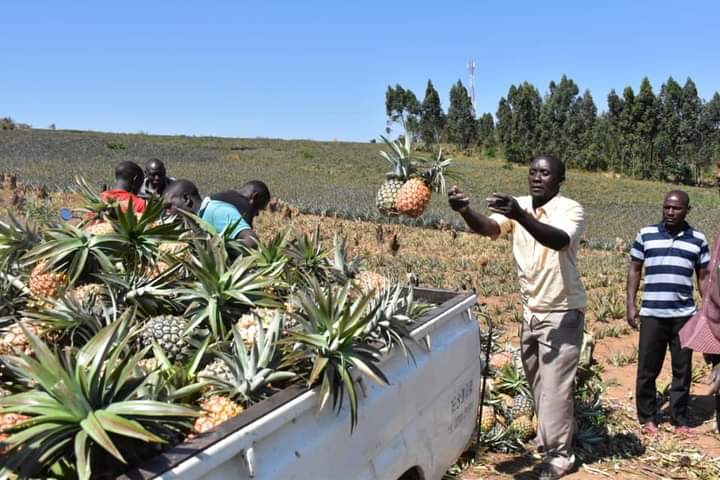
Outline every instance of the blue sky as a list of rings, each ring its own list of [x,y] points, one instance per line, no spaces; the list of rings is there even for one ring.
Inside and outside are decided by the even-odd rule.
[[[81,1],[5,2],[0,13],[0,114],[43,128],[54,122],[60,128],[174,134],[355,140],[366,141],[382,133],[385,125],[384,94],[388,83],[412,88],[421,100],[429,77],[437,87],[446,110],[449,87],[460,78],[467,85],[467,62],[472,57],[477,63],[476,79],[478,112],[496,112],[497,102],[511,84],[529,80],[545,93],[548,82],[566,73],[584,89],[590,89],[599,107],[604,109],[610,88],[638,87],[642,77],[649,76],[656,92],[670,74],[682,83],[691,75],[704,99],[720,89],[720,48],[716,34],[720,1],[525,1],[499,2],[311,1],[177,2],[153,1],[93,2]]]

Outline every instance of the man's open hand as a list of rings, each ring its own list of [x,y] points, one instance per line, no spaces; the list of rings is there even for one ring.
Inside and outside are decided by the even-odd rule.
[[[461,212],[465,209],[469,207],[470,203],[469,199],[462,191],[459,187],[454,186],[448,190],[448,201],[450,206],[454,211]]]
[[[516,199],[512,196],[501,193],[494,193],[486,199],[488,203],[488,207],[491,212],[501,214],[508,218],[515,220],[519,219],[523,212]]]

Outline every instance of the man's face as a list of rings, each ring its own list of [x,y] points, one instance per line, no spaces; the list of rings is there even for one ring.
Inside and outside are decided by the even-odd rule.
[[[672,229],[677,228],[684,224],[685,219],[690,208],[684,200],[675,195],[670,195],[665,198],[663,205],[663,222],[668,229]]]
[[[147,177],[149,182],[153,187],[157,188],[161,186],[166,173],[164,167],[156,166],[152,165],[145,173],[146,177]]]
[[[184,194],[177,194],[164,198],[166,211],[168,215],[175,215],[182,211],[188,212],[196,214],[199,209],[200,203],[201,203],[200,198],[192,195]]]
[[[544,158],[540,158],[532,161],[529,168],[528,181],[530,195],[535,198],[539,199],[548,200],[558,193],[561,180],[550,162]]]

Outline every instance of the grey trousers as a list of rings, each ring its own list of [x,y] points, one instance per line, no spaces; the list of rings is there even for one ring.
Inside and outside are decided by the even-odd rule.
[[[534,400],[538,424],[537,444],[545,456],[544,462],[552,464],[555,469],[564,472],[571,470],[576,462],[572,447],[575,430],[573,395],[574,383],[579,360],[584,328],[584,312],[577,310],[561,312],[553,312],[539,316],[531,315],[523,321],[521,339],[521,358]]]

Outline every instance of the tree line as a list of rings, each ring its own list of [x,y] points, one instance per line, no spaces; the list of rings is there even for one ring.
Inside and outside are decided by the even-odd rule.
[[[690,77],[682,86],[670,76],[656,94],[648,78],[643,79],[636,93],[630,85],[619,94],[612,89],[607,97],[607,108],[600,113],[590,92],[586,89],[581,95],[578,85],[564,74],[558,82],[552,81],[544,95],[530,82],[510,86],[507,95],[500,98],[495,116],[488,112],[477,117],[466,88],[459,79],[450,89],[448,113],[443,110],[438,93],[430,79],[427,84],[424,98],[421,103],[413,92],[398,84],[386,90],[386,110],[389,130],[394,123],[400,123],[406,132],[425,144],[450,143],[464,149],[481,147],[490,157],[500,147],[509,163],[524,163],[539,153],[557,155],[569,166],[589,170],[614,172],[633,177],[695,184],[713,163],[720,160],[720,94],[716,92],[708,102],[700,98],[695,84]]]

